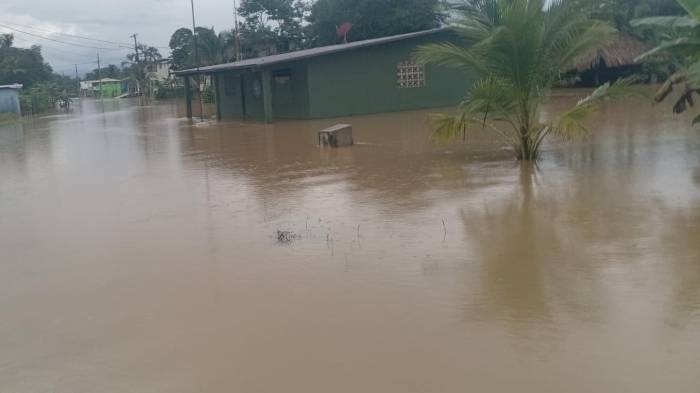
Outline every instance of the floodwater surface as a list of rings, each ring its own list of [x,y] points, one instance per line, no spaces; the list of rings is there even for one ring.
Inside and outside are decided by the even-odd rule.
[[[700,391],[700,131],[690,128],[690,120],[640,102],[612,104],[598,112],[589,126],[593,134],[579,141],[549,143],[538,166],[521,166],[489,138],[477,136],[450,144],[432,144],[428,111],[276,124],[190,123],[175,104],[140,107],[129,101],[84,102],[69,112],[0,128],[0,391],[16,393],[213,392],[359,393],[499,392],[574,393],[580,392],[693,393]],[[357,145],[335,150],[318,149],[316,131],[340,121],[353,124]],[[576,100],[576,90],[557,95],[545,112],[546,117]]]

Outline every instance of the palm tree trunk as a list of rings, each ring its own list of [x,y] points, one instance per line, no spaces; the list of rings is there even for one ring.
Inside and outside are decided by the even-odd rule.
[[[518,155],[518,159],[522,161],[528,161],[536,159],[537,153],[536,140],[532,138],[531,133],[526,129],[521,129],[520,134],[520,150]]]

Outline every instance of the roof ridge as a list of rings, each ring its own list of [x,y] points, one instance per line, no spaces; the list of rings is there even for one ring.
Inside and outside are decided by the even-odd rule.
[[[367,47],[404,40],[407,39],[420,37],[449,30],[451,27],[440,27],[438,28],[396,35],[376,38],[346,43],[330,45],[290,52],[243,60],[240,61],[188,69],[174,72],[176,75],[181,76],[205,73],[213,73],[231,70],[253,68],[280,63],[321,56],[349,50]]]

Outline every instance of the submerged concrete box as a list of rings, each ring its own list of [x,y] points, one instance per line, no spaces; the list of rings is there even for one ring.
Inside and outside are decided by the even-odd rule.
[[[319,132],[319,145],[322,147],[336,147],[350,146],[354,144],[352,132],[352,126],[347,124],[338,124],[325,129]]]

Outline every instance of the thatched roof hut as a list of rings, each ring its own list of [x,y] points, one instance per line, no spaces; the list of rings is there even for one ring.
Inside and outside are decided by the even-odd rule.
[[[579,73],[594,69],[602,63],[609,68],[635,65],[635,59],[653,48],[630,34],[620,32],[615,34],[609,44],[582,57],[575,63],[575,68]]]

